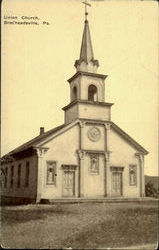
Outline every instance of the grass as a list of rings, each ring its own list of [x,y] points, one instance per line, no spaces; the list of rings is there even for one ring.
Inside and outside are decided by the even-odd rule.
[[[32,205],[3,207],[2,210],[2,246],[6,248],[35,248],[43,248],[58,249],[71,247],[75,249],[80,248],[89,248],[93,249],[98,248],[121,248],[137,245],[156,244],[157,240],[157,231],[158,227],[157,222],[158,211],[157,202],[135,203],[136,202],[127,203],[100,203],[68,204],[46,205]]]

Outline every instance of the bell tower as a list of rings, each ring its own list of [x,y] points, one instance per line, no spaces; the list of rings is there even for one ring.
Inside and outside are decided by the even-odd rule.
[[[85,4],[85,15],[84,28],[81,45],[80,56],[78,60],[76,60],[74,65],[76,69],[76,72],[68,81],[70,85],[70,103],[62,109],[65,111],[65,123],[67,124],[77,119],[87,119],[100,120],[105,121],[110,120],[110,109],[113,104],[105,102],[105,80],[108,75],[98,74],[97,71],[99,64],[98,60],[94,59],[94,55],[90,32],[89,25],[87,18],[88,13],[86,7],[91,5],[86,2],[82,2]]]

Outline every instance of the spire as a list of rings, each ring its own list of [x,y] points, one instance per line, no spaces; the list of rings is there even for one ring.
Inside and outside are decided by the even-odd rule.
[[[86,20],[85,19],[85,24],[84,28],[82,41],[80,55],[80,59],[86,62],[87,63],[92,60],[94,60],[93,50],[92,45],[90,33],[88,21]]]
[[[97,70],[97,66],[98,68],[99,64],[98,60],[94,60],[93,48],[92,45],[90,32],[89,28],[89,24],[87,18],[88,13],[87,10],[87,5],[90,6],[92,6],[86,2],[82,2],[85,4],[85,22],[83,34],[81,48],[80,52],[80,56],[79,60],[76,60],[74,66],[76,67],[77,71],[82,71],[91,72],[95,73]]]

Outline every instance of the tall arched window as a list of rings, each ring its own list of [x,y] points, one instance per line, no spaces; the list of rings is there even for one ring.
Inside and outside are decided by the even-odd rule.
[[[88,88],[88,100],[93,101],[97,101],[97,87],[96,86],[91,84]]]
[[[77,98],[77,87],[75,85],[72,90],[72,100],[76,100]]]

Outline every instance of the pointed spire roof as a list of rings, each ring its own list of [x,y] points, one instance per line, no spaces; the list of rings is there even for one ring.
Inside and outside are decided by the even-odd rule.
[[[80,66],[83,61],[87,66],[90,63],[92,63],[93,66],[96,66],[96,69],[99,65],[99,64],[98,60],[94,60],[94,57],[92,44],[90,32],[88,20],[85,20],[85,22],[83,34],[81,48],[80,52],[80,56],[79,60],[76,60],[75,62],[75,66],[77,69],[77,71]]]
[[[87,63],[92,60],[94,60],[93,49],[92,45],[90,32],[89,27],[88,21],[86,20],[85,19],[85,24],[83,34],[81,48],[80,55],[80,59],[86,62]]]

